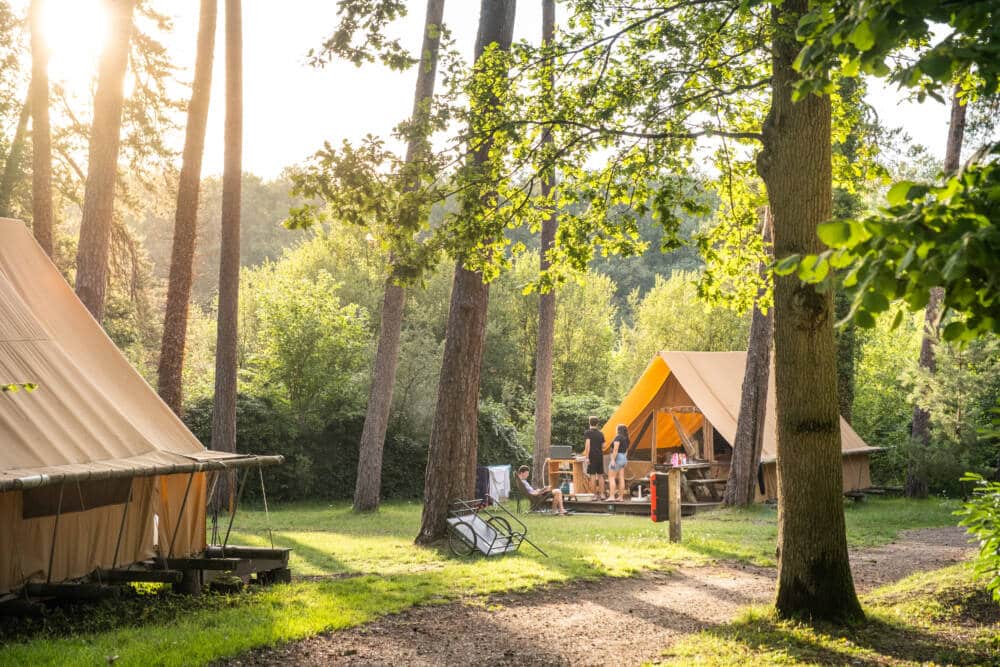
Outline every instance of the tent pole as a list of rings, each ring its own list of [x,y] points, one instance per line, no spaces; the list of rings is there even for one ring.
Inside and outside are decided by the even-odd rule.
[[[133,493],[133,487],[130,483],[129,491],[124,508],[117,539],[111,569],[115,569],[117,565],[117,560],[122,540],[128,512]]]
[[[653,416],[653,421],[652,426],[653,428],[651,436],[651,462],[655,469],[657,462],[657,423],[659,410],[654,407]]]
[[[272,550],[274,548],[273,535],[270,522],[268,506],[263,476],[262,471],[262,467],[258,467],[260,479],[263,502],[265,513],[266,522]]]
[[[236,503],[231,514],[225,538],[224,539],[222,547],[222,555],[225,556],[225,551],[233,524],[243,493],[246,483],[249,471],[248,467],[244,472],[242,480],[239,487]]]
[[[54,524],[52,536],[52,543],[50,549],[50,553],[46,583],[51,583],[52,571],[57,535],[61,514],[65,484],[61,484],[60,489],[59,498],[57,507],[57,511]]]
[[[190,473],[185,492],[175,526],[175,528],[172,534],[167,556],[168,558],[172,557],[174,545],[184,511],[185,511],[190,489],[193,481],[194,472]]]

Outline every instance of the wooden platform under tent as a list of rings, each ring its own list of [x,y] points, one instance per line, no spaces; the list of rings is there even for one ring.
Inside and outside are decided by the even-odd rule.
[[[679,416],[702,415],[695,406],[676,406],[652,409],[632,441],[639,444],[648,434],[652,444],[648,450],[632,450],[624,473],[630,499],[625,501],[599,500],[590,476],[586,474],[587,461],[581,457],[562,459],[549,459],[547,463],[548,485],[564,489],[569,484],[570,491],[565,500],[566,507],[575,511],[650,516],[650,474],[654,471],[664,472],[672,467],[670,462],[674,454],[686,455],[686,464],[680,465],[682,472],[682,514],[687,515],[721,506],[732,455],[732,448],[703,417],[695,433],[689,434]],[[680,439],[679,446],[657,447],[658,420],[670,420]]]

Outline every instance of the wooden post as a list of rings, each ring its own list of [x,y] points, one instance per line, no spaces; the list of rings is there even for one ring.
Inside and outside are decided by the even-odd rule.
[[[673,467],[669,469],[668,478],[669,516],[669,536],[670,542],[681,542],[681,481],[682,469],[679,467]]]
[[[653,416],[651,440],[651,462],[654,467],[657,463],[657,429],[658,409],[654,409]]]
[[[703,459],[710,461],[714,461],[714,428],[710,422],[705,418],[703,416]]]

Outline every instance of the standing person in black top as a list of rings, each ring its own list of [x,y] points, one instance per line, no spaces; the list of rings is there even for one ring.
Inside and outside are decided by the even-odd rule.
[[[599,419],[595,416],[589,416],[589,428],[584,432],[585,444],[583,455],[588,461],[587,474],[591,476],[592,484],[595,490],[595,500],[601,500],[605,499],[604,488],[604,461],[603,448],[605,441],[604,435],[598,428]]]

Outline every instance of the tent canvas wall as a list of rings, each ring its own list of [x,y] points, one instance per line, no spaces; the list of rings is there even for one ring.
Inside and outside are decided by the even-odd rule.
[[[682,446],[676,423],[689,435],[698,433],[706,420],[730,445],[735,438],[746,358],[746,352],[683,352],[663,351],[654,358],[604,427],[603,433],[610,444],[617,424],[626,424],[632,438],[637,438],[632,458],[649,461],[654,444],[661,460],[666,452]],[[876,449],[868,446],[842,417],[841,426],[845,491],[856,491],[870,487],[869,456]],[[762,455],[765,498],[777,497],[775,395],[772,372],[767,398]],[[693,407],[698,411],[675,413],[676,421],[665,413],[659,413],[654,423],[650,418],[654,411],[679,407]]]
[[[198,553],[206,547],[205,512],[208,471],[281,460],[277,457],[245,457],[206,450],[139,375],[95,321],[21,222],[0,218],[0,385],[30,382],[38,385],[36,392],[0,392],[0,595],[31,581],[59,581],[84,576],[99,568],[126,565],[146,559],[172,545],[174,557]]]

